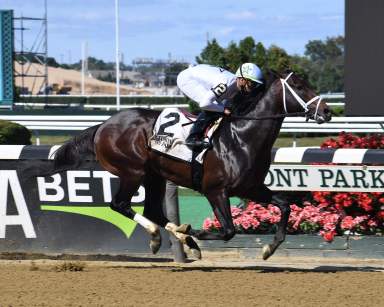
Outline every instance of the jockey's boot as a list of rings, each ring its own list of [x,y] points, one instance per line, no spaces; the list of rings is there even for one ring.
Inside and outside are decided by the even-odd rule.
[[[207,148],[212,147],[210,143],[203,140],[205,131],[213,120],[214,120],[218,117],[216,113],[202,111],[197,118],[191,129],[190,133],[185,142],[185,146],[186,144],[190,149],[199,148],[204,149],[202,148]]]

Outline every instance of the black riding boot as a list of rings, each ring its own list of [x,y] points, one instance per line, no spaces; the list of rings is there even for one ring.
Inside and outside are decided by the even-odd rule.
[[[212,112],[208,112],[202,111],[197,118],[191,129],[190,133],[185,142],[186,145],[192,149],[196,147],[208,148],[212,145],[210,143],[203,141],[204,133],[204,132],[213,120],[216,120],[219,116],[221,116],[216,113]]]

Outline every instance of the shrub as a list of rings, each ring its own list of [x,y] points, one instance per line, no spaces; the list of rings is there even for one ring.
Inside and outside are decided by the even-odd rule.
[[[31,143],[31,132],[25,127],[16,123],[11,122],[7,121],[0,121],[0,144],[5,145],[30,145]]]

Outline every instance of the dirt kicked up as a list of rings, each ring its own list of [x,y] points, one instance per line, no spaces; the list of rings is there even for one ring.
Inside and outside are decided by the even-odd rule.
[[[345,263],[334,267],[329,263],[315,263],[313,259],[309,259],[306,265],[296,265],[292,262],[284,265],[275,260],[269,266],[253,265],[239,265],[227,259],[222,262],[203,262],[203,266],[195,263],[179,265],[171,263],[141,263],[94,261],[78,262],[74,261],[30,260],[0,260],[0,306],[384,306],[384,275],[382,263]]]

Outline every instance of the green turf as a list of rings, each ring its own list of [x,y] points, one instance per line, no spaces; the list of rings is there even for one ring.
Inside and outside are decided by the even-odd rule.
[[[179,201],[180,219],[181,223],[191,224],[193,228],[200,229],[205,219],[208,217],[213,218],[213,213],[208,201],[204,196],[179,196]],[[236,205],[240,203],[240,199],[236,198],[231,198],[230,201],[232,206]]]
[[[331,137],[329,136],[326,136],[322,137],[297,137],[296,140],[296,146],[299,147],[304,147],[319,146],[327,139]],[[274,144],[274,147],[292,147],[293,145],[294,138],[292,137],[279,137]]]

